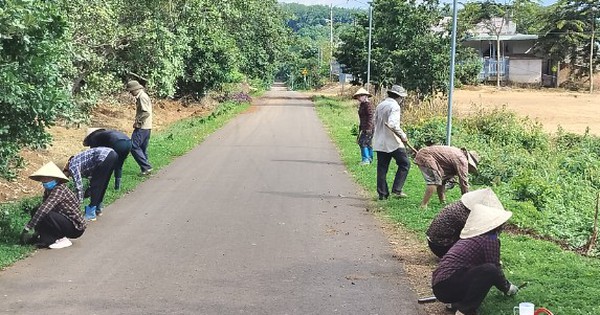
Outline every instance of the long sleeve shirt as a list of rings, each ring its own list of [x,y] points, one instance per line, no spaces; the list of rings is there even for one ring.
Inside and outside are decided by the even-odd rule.
[[[82,177],[89,177],[97,166],[106,159],[107,155],[114,150],[107,147],[97,147],[95,148],[91,148],[76,155],[69,161],[69,170],[73,179],[77,195],[79,202],[83,202],[84,197]]]
[[[89,135],[86,139],[86,145],[93,148],[96,147],[105,147],[114,148],[114,145],[120,140],[131,140],[127,135],[120,131],[114,130],[98,130]]]
[[[134,128],[145,129],[152,129],[152,117],[153,119],[152,110],[152,106],[151,101],[149,97],[144,90],[140,90],[140,91],[136,97],[136,113],[134,125]]]
[[[449,278],[456,272],[460,270],[467,269],[487,263],[491,263],[495,265],[501,270],[500,261],[500,241],[496,233],[489,233],[466,239],[460,239],[442,258],[437,268],[433,273],[432,278],[432,286],[433,286]],[[502,273],[502,285],[497,288],[503,292],[509,291],[510,283]]]
[[[381,102],[377,107],[375,111],[375,122],[373,140],[373,148],[374,150],[388,153],[405,147],[402,140],[406,139],[406,135],[400,127],[401,113],[400,107],[396,100],[388,97]]]
[[[374,110],[370,102],[366,101],[360,103],[358,111],[359,121],[360,122],[359,129],[360,131],[373,132],[374,126]]]
[[[51,190],[45,190],[42,203],[25,227],[28,229],[34,229],[41,220],[51,211],[57,212],[63,215],[73,223],[76,229],[81,231],[85,230],[86,226],[85,220],[83,218],[79,206],[79,202],[73,192],[64,184],[59,184]]]
[[[468,170],[469,168],[468,159],[465,151],[459,148],[448,146],[436,145],[423,148],[418,151],[414,159],[415,164],[431,169],[439,174],[440,178],[445,181],[455,176],[458,176],[462,194],[467,193],[469,188],[468,175]]]
[[[461,231],[463,229],[470,212],[470,211],[460,200],[443,208],[432,221],[426,233],[429,240],[433,243],[444,246],[451,246],[459,240]]]

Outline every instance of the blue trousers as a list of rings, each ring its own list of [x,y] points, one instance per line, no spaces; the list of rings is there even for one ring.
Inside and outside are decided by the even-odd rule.
[[[141,129],[137,128],[133,131],[131,139],[132,141],[131,153],[133,157],[140,167],[142,172],[146,171],[152,168],[152,167],[148,160],[147,149],[149,142],[151,131],[151,129]]]

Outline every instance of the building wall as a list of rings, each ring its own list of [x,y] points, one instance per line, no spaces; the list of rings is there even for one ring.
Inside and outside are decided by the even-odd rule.
[[[542,59],[520,59],[515,57],[511,57],[509,64],[509,81],[516,83],[537,84],[541,83]]]

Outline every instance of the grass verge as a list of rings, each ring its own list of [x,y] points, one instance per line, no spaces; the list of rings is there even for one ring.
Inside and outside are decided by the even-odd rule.
[[[192,117],[174,123],[165,130],[152,134],[148,151],[150,161],[155,172],[167,165],[176,158],[183,155],[202,142],[207,137],[234,117],[248,108],[248,103],[225,102],[209,115],[200,117]],[[32,253],[35,249],[30,246],[22,246],[18,244],[18,237],[23,227],[30,218],[22,209],[40,203],[42,197],[35,197],[12,203],[0,204],[0,270]],[[121,190],[117,191],[113,190],[112,179],[104,199],[104,204],[108,205],[123,195],[131,191],[141,182],[148,178],[138,176],[140,169],[132,157],[128,157],[124,165]],[[40,185],[40,195],[42,190]]]
[[[563,250],[552,242],[536,240],[527,236],[505,233],[501,235],[502,243],[502,260],[505,273],[508,279],[516,284],[528,282],[528,286],[522,290],[514,297],[507,297],[492,287],[481,309],[481,314],[506,315],[513,314],[513,307],[524,301],[532,302],[538,307],[545,307],[557,314],[582,314],[595,315],[600,314],[600,303],[596,302],[600,293],[600,286],[597,281],[600,276],[600,263],[598,259],[583,257],[575,253]],[[376,165],[359,166],[360,157],[359,149],[352,134],[352,129],[358,119],[354,102],[345,100],[326,98],[316,98],[315,102],[318,114],[329,132],[348,170],[357,183],[363,187],[386,219],[393,223],[402,225],[426,246],[424,234],[431,220],[441,208],[434,197],[426,211],[420,210],[419,206],[425,186],[418,167],[412,165],[404,190],[410,197],[403,199],[391,199],[387,201],[376,201]],[[451,202],[459,199],[458,189],[453,189],[446,197]],[[420,277],[415,281],[426,282],[429,286],[430,277]],[[394,172],[396,167],[392,164],[388,177]],[[426,255],[431,255],[427,250]]]

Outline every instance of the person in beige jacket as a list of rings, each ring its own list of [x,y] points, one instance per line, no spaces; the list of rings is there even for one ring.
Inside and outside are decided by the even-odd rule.
[[[152,126],[152,104],[142,85],[138,81],[132,80],[127,83],[127,90],[136,98],[136,114],[133,126],[134,130],[131,137],[132,145],[131,154],[140,167],[141,171],[141,175],[149,175],[152,170],[152,167],[148,160],[147,147],[148,147]]]
[[[407,94],[406,90],[401,85],[395,85],[387,92],[388,97],[381,102],[376,108],[375,113],[375,125],[373,137],[373,148],[377,153],[377,190],[380,201],[388,198],[390,194],[386,178],[390,162],[393,157],[398,167],[392,187],[392,193],[398,197],[406,197],[406,193],[401,192],[407,177],[410,166],[410,161],[408,157],[404,143],[408,141],[406,134],[400,127],[401,111],[399,103],[402,103]]]

